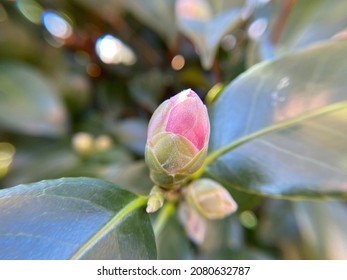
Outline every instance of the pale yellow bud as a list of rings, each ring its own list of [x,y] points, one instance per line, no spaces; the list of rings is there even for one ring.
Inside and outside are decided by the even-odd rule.
[[[190,205],[191,205],[203,216],[209,219],[221,219],[237,210],[237,204],[232,197],[228,191],[220,184],[210,179],[203,178],[192,182],[187,188],[185,194],[186,199]]]
[[[93,153],[94,147],[94,138],[91,134],[84,132],[80,132],[78,133],[77,133],[73,136],[72,143],[74,150],[80,155],[84,157],[89,156]]]
[[[95,148],[95,149],[97,152],[101,152],[109,150],[112,147],[113,143],[112,138],[110,136],[106,135],[99,135],[95,140],[95,144],[94,142]]]

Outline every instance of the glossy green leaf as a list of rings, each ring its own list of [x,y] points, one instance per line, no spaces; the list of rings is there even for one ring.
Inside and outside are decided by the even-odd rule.
[[[233,1],[220,1],[216,2],[205,0],[178,0],[176,3],[176,15],[177,21],[180,31],[184,34],[193,42],[199,53],[202,65],[206,69],[210,69],[213,64],[215,55],[220,42],[224,35],[241,25],[248,17],[252,7],[249,5],[244,5],[244,1],[237,0]]]
[[[158,254],[158,259],[177,260],[192,259],[194,254],[193,253],[193,248],[192,244],[189,240],[182,226],[177,219],[176,215],[173,215],[167,222],[167,223],[157,238]]]
[[[64,134],[67,129],[67,119],[66,112],[52,85],[38,72],[34,69],[24,64],[18,63],[0,63],[0,126],[9,130],[33,135],[56,136]]]
[[[212,130],[208,163],[213,163],[209,171],[227,185],[249,192],[276,197],[298,198],[303,197],[347,197],[346,187],[347,177],[347,100],[346,92],[347,82],[345,74],[347,70],[347,63],[343,58],[347,50],[347,41],[332,41],[296,54],[291,55],[270,63],[258,64],[230,84],[211,107],[210,113]]]
[[[146,198],[137,196],[127,191],[123,190],[108,182],[89,178],[62,178],[64,179],[42,181],[37,183],[22,185],[0,191],[0,259],[151,259],[156,258],[156,249],[154,236],[149,218],[145,211]]]
[[[305,251],[304,257],[308,259],[323,259],[332,260],[340,259],[347,260],[347,241],[346,239],[347,223],[346,217],[347,213],[346,205],[340,202],[314,202],[302,202],[294,204],[296,217],[299,225],[300,232],[302,239],[302,246]]]

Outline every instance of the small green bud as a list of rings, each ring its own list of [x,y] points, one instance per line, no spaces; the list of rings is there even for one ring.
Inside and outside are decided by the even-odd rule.
[[[216,182],[210,179],[204,178],[192,182],[187,188],[185,194],[186,199],[190,205],[191,205],[204,217],[211,219],[220,219],[236,211],[238,207],[236,203],[230,194],[223,186]]]
[[[164,192],[160,187],[156,186],[154,186],[151,190],[147,204],[146,212],[148,213],[152,213],[157,211],[158,210],[163,206],[165,198],[164,196]]]

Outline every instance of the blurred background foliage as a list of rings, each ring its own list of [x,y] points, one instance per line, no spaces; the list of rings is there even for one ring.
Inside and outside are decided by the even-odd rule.
[[[347,2],[335,0],[245,0],[107,0],[103,1],[89,0],[0,0],[0,187],[5,188],[19,184],[62,177],[85,176],[105,179],[139,194],[148,194],[151,184],[143,158],[148,120],[159,103],[186,88],[192,88],[210,105],[225,85],[254,64],[292,53],[333,37],[345,38],[347,30]],[[222,221],[212,222],[208,225],[207,239],[200,247],[189,242],[175,214],[157,238],[159,258],[178,259],[202,258],[229,259],[332,259],[347,258],[347,240],[346,203],[333,201],[303,201],[297,202],[247,195],[235,190],[240,209],[237,214]]]

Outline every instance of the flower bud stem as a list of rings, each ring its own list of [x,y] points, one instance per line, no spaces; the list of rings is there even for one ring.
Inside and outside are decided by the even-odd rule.
[[[162,209],[159,214],[157,218],[154,223],[153,228],[155,236],[158,237],[164,228],[170,217],[174,214],[175,210],[176,207],[174,203],[170,202],[167,202]]]

